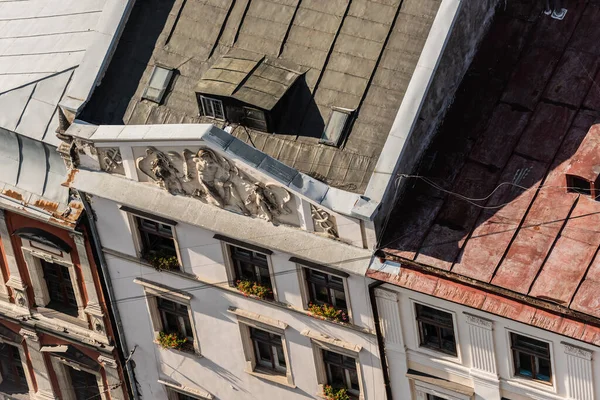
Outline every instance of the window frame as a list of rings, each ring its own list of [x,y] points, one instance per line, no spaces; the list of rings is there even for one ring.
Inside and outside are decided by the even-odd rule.
[[[546,387],[554,387],[555,378],[554,374],[555,372],[552,342],[538,338],[537,337],[510,330],[508,332],[508,341],[510,352],[510,358],[511,376],[522,381],[534,383]],[[513,341],[513,337],[517,337],[519,336],[535,340],[546,344],[548,348],[548,359],[550,370],[549,381],[542,380],[533,378],[536,374],[534,370],[531,377],[518,373],[518,360],[515,356],[515,352],[518,351],[528,355],[533,358],[533,357],[538,358],[536,357],[545,358],[543,356],[536,354],[533,351],[525,349],[515,349],[515,345]],[[536,363],[535,362],[531,365],[535,368]]]
[[[449,400],[472,400],[473,396],[471,396],[459,393],[443,388],[442,388],[430,383],[412,379],[411,378],[412,388],[415,394],[416,400],[429,400],[429,395],[438,397]]]
[[[431,305],[420,300],[410,298],[410,304],[411,316],[413,323],[413,331],[415,343],[415,351],[440,359],[446,360],[455,363],[462,363],[462,355],[460,343],[460,335],[456,312],[447,308]],[[420,331],[420,327],[417,318],[417,313],[416,306],[417,304],[432,308],[451,314],[454,328],[454,334],[457,354],[453,355],[423,346],[421,346]]]
[[[149,215],[143,215],[130,211],[121,210],[126,213],[130,226],[136,251],[137,258],[147,263],[148,262],[144,259],[145,253],[145,247],[141,232],[141,228],[138,221],[143,220],[147,220],[159,224],[165,225],[170,227],[176,255],[180,268],[179,270],[166,270],[161,272],[181,272],[185,273],[186,271],[182,258],[177,237],[176,222],[163,219],[159,217],[153,218]]]
[[[238,247],[254,253],[259,253],[265,256],[268,269],[273,297],[272,301],[278,301],[275,275],[270,252],[263,252],[256,248],[252,248],[251,246],[246,246],[242,243],[230,243],[219,238],[222,247],[222,251],[224,256],[224,260],[228,282],[230,287],[236,288],[236,282],[239,278],[237,274],[237,270],[233,256],[232,247]]]
[[[90,369],[66,359],[55,356],[50,356],[51,364],[56,376],[58,382],[62,400],[77,400],[73,391],[66,391],[63,389],[73,386],[70,372],[67,368],[83,371],[96,377],[96,381],[98,386],[99,396],[98,398],[102,400],[108,400],[108,387],[105,383],[100,370],[96,371]]]
[[[439,356],[442,355],[455,359],[459,359],[459,346],[456,316],[452,311],[422,303],[413,301],[412,304],[413,319],[415,322],[417,345],[420,350],[426,350]],[[444,351],[441,342],[441,328],[449,329],[449,326],[444,326],[436,321],[421,317],[419,317],[418,307],[425,307],[448,314],[452,320],[452,326],[451,328],[453,332],[455,348],[455,353],[448,351]],[[424,334],[422,325],[423,323],[435,326],[439,338],[440,336],[440,347],[428,346],[424,339]]]
[[[159,104],[161,104],[164,98],[166,91],[169,87],[173,79],[174,69],[169,68],[156,63],[153,68],[143,93],[142,98],[153,102]],[[151,87],[152,78],[158,69],[161,69],[167,71],[167,77],[164,83],[164,87],[160,88],[152,87],[152,89],[158,90],[159,94],[155,97],[148,95],[148,91]]]
[[[327,123],[324,128],[322,134],[320,138],[319,143],[335,147],[340,147],[344,141],[348,132],[348,128],[351,121],[354,116],[355,110],[338,107],[332,107]],[[326,134],[332,121],[332,119],[335,113],[345,115],[345,118],[343,122],[343,125],[336,138],[329,138]]]
[[[0,337],[0,344],[2,344],[16,348],[18,350],[21,364],[24,371],[25,378],[27,389],[30,394],[34,392],[34,387],[32,371],[29,368],[28,361],[28,356],[25,352],[25,350],[22,343],[13,342],[2,337]],[[4,378],[2,376],[2,382],[4,382]]]
[[[295,388],[287,340],[286,341],[285,331],[288,325],[280,321],[248,311],[239,309],[231,306],[228,311],[236,316],[238,324],[243,352],[245,359],[245,372],[257,377],[290,387]],[[286,371],[277,371],[260,365],[251,332],[251,328],[257,329],[280,337],[286,367]]]
[[[202,95],[198,95],[199,99],[200,107],[202,111],[202,115],[206,117],[212,118],[218,120],[225,121],[226,119],[225,108],[222,100]],[[215,110],[213,102],[218,104],[221,108],[222,118],[215,115]],[[211,113],[207,113],[206,104],[205,106],[205,101],[209,102],[211,110],[210,109]]]
[[[357,385],[358,383],[358,369],[355,356],[353,357],[333,351],[324,349],[321,349],[324,366],[327,377],[327,384],[331,386],[331,367],[332,365],[339,368],[343,370],[343,376],[344,384],[348,394],[351,396],[356,397],[360,396],[360,384],[358,391],[352,387],[352,379],[349,370],[352,369],[356,373],[357,377]],[[341,363],[337,363],[333,361],[328,361],[325,352],[337,355],[343,358]],[[354,360],[354,364],[352,367],[344,364],[344,358],[346,358]]]
[[[45,245],[28,240],[30,247],[28,247],[23,240],[21,249],[31,280],[34,296],[34,303],[39,312],[43,314],[44,309],[51,310],[60,315],[65,319],[74,321],[74,319],[80,320],[88,326],[88,320],[85,311],[85,304],[75,266],[71,259],[71,254],[62,252],[60,254],[47,251]],[[67,268],[77,304],[77,315],[73,316],[62,311],[47,307],[51,300],[46,279],[45,280],[42,264],[42,260],[53,264],[57,264]],[[96,290],[94,288],[87,290]]]
[[[334,276],[341,279],[343,283],[343,288],[346,301],[346,305],[347,309],[346,312],[348,316],[348,323],[354,324],[353,317],[351,299],[348,293],[349,293],[348,280],[349,276],[341,272],[337,275],[335,272],[313,267],[299,262],[294,258],[298,274],[298,278],[300,281],[300,285],[303,309],[308,311],[309,304],[312,302],[311,297],[311,288],[310,288],[307,274],[307,270],[316,271],[323,274]]]
[[[179,393],[199,400],[213,400],[214,396],[210,393],[202,388],[192,388],[184,386],[178,383],[162,379],[158,379],[158,383],[163,385],[166,391],[168,400],[179,400]]]
[[[153,330],[155,340],[161,332],[165,329],[162,317],[158,305],[158,298],[162,298],[187,307],[189,322],[193,338],[193,353],[201,357],[201,350],[200,343],[192,309],[191,304],[192,295],[186,292],[172,288],[141,278],[135,278],[133,282],[142,286],[144,292]],[[192,353],[184,350],[168,349],[174,351],[183,351],[187,353]]]

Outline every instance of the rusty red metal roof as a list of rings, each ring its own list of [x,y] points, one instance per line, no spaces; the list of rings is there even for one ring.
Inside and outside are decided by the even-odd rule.
[[[567,173],[595,183],[600,173],[600,125],[594,125],[600,118],[600,29],[596,21],[600,14],[600,5],[580,0],[569,4],[569,11],[564,21],[551,19],[534,8],[525,10],[515,6],[499,11],[470,68],[439,132],[426,153],[420,171],[404,178],[411,180],[390,218],[380,248],[384,255],[413,265],[395,277],[370,269],[369,275],[414,290],[449,300],[595,344],[600,344],[600,308],[600,227],[600,200],[567,189]],[[443,272],[483,283],[481,288],[447,279]],[[418,273],[417,265],[436,268],[443,274]],[[599,319],[596,323],[584,322],[576,315]],[[527,303],[527,298],[536,300],[532,306]]]

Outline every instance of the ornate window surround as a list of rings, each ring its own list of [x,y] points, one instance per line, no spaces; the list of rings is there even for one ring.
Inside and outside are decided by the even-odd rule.
[[[154,333],[155,339],[163,329],[163,325],[159,310],[158,311],[157,297],[159,297],[181,304],[187,307],[189,319],[194,339],[193,348],[194,346],[194,352],[197,356],[201,356],[201,350],[198,335],[191,304],[192,295],[186,292],[175,289],[141,278],[135,278],[133,282],[142,286],[144,291]]]
[[[471,400],[473,396],[470,396],[451,391],[452,390],[445,389],[429,383],[416,380],[412,380],[416,397],[416,400],[427,400],[429,395],[433,395],[444,399],[451,400]]]
[[[205,400],[213,400],[214,396],[206,390],[187,387],[175,382],[168,381],[160,378],[157,382],[165,386],[166,391],[168,400],[179,400],[178,393],[184,394],[198,399]]]
[[[455,363],[462,364],[462,355],[460,341],[460,336],[458,330],[458,325],[456,312],[439,306],[428,304],[424,302],[415,300],[411,298],[410,301],[411,316],[413,323],[413,332],[415,343],[415,351],[426,354],[435,358],[449,361]],[[416,308],[417,304],[436,309],[446,312],[452,315],[457,355],[455,356],[441,352],[436,351],[420,345],[420,341],[419,326],[417,318],[417,312]]]
[[[61,395],[62,400],[77,400],[73,392],[62,388],[68,388],[74,385],[72,382],[67,368],[71,368],[89,373],[95,376],[98,386],[101,400],[108,400],[107,393],[107,387],[105,387],[104,381],[101,372],[92,370],[84,367],[69,360],[55,356],[50,357],[52,366],[57,378]]]
[[[228,312],[236,315],[240,332],[243,350],[245,358],[245,372],[255,376],[294,388],[295,386],[290,361],[288,346],[285,335],[285,330],[288,325],[283,322],[251,312],[233,307],[229,307]],[[287,368],[285,376],[270,373],[257,368],[257,361],[249,327],[253,327],[271,333],[275,334],[281,337],[285,361]]]
[[[301,332],[302,335],[308,337],[311,341],[317,378],[317,395],[322,397],[323,389],[328,380],[323,357],[323,349],[354,358],[356,361],[356,368],[360,391],[359,400],[365,400],[365,384],[363,378],[362,366],[359,358],[362,347],[323,335],[314,331],[307,330]]]
[[[65,253],[61,252],[39,243],[29,240],[23,240],[21,250],[30,275],[34,294],[34,299],[36,307],[46,307],[50,301],[47,284],[44,278],[42,267],[41,260],[61,265],[67,267],[76,299],[78,310],[78,319],[85,321],[87,326],[88,320],[85,311],[85,305],[80,285],[75,266],[72,261],[70,253]],[[66,314],[56,311],[59,315],[66,316]],[[70,316],[66,319],[73,319]]]

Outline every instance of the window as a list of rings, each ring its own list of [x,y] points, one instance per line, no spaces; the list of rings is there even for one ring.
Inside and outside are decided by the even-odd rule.
[[[181,387],[175,385],[171,382],[163,381],[159,380],[159,382],[164,384],[166,386],[167,396],[167,400],[195,400],[206,399],[211,400],[214,398],[208,391]]]
[[[327,378],[327,384],[328,384],[335,388],[346,388],[349,394],[358,396],[360,392],[359,380],[356,365],[356,359],[351,357],[323,349],[323,357]]]
[[[100,398],[100,391],[98,385],[98,376],[87,372],[70,367],[67,367],[71,384],[68,388],[60,388],[63,390],[72,389],[74,393],[74,398],[77,400],[84,400]]]
[[[189,316],[188,307],[185,305],[159,297],[157,300],[157,305],[160,315],[163,331],[169,333],[177,333],[182,338],[187,338],[187,342],[189,345],[193,345],[194,338]]]
[[[146,88],[142,97],[157,103],[161,103],[165,92],[171,80],[173,74],[173,70],[165,68],[159,66],[155,66],[153,70],[147,87]]]
[[[271,280],[268,260],[267,255],[254,251],[231,245],[229,247],[235,275],[235,280],[245,280],[257,283],[272,289],[272,285]]]
[[[243,125],[266,132],[267,130],[267,123],[264,112],[260,110],[253,108],[247,107],[243,107],[244,116],[243,119]]]
[[[326,144],[334,146],[338,146],[343,138],[352,112],[352,110],[339,108],[334,108],[327,124],[321,138],[320,143]]]
[[[513,333],[511,333],[511,344],[515,371],[515,375],[538,381],[550,383],[552,374],[551,373],[550,347],[548,343],[524,336]]]
[[[203,115],[206,116],[222,120],[226,119],[225,118],[223,104],[221,100],[211,98],[203,96],[200,96],[201,107]]]
[[[16,346],[5,344],[0,344],[0,374],[2,378],[2,382],[0,385],[0,392],[8,394],[24,394],[29,392],[28,384],[26,379],[25,372],[19,350]]]
[[[420,346],[428,348],[455,356],[457,355],[456,341],[452,314],[420,304],[416,304],[417,319],[419,332]]]
[[[152,264],[155,268],[165,270],[180,270],[180,265],[177,253],[176,243],[174,238],[173,227],[167,224],[140,217],[135,217],[140,237],[140,244],[142,257]]]
[[[427,396],[427,400],[447,400],[443,398],[435,395],[429,394]]]
[[[578,193],[589,196],[593,195],[592,194],[592,187],[591,183],[587,180],[577,176],[571,175],[567,175],[567,181],[568,191]]]
[[[287,369],[281,336],[254,327],[250,327],[250,336],[252,340],[255,354],[255,358],[260,367],[285,375]]]
[[[343,278],[308,268],[305,268],[306,279],[308,284],[309,300],[314,303],[321,304],[329,304],[341,310],[348,311]]]
[[[42,267],[43,275],[47,285],[50,301],[46,307],[77,317],[78,315],[78,305],[68,267],[59,264],[53,263],[40,259]]]

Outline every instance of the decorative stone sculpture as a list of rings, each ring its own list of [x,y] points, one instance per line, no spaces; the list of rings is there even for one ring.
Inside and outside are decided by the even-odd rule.
[[[115,173],[119,174],[124,175],[124,171],[121,154],[118,148],[102,148],[98,150],[99,156],[99,160],[101,168],[105,171],[111,173]]]
[[[291,199],[290,193],[285,189],[277,185],[259,183],[240,170],[230,161],[208,148],[201,148],[195,153],[186,148],[181,154],[171,151],[166,153],[153,147],[147,147],[145,156],[137,158],[136,162],[138,169],[161,187],[172,193],[192,196],[210,204],[236,212],[261,218],[271,221],[276,221],[277,217],[292,213],[287,204]]]
[[[322,209],[315,206],[311,204],[311,214],[316,227],[316,231],[324,234],[331,238],[339,238],[336,228],[336,225],[334,221],[334,217]]]

